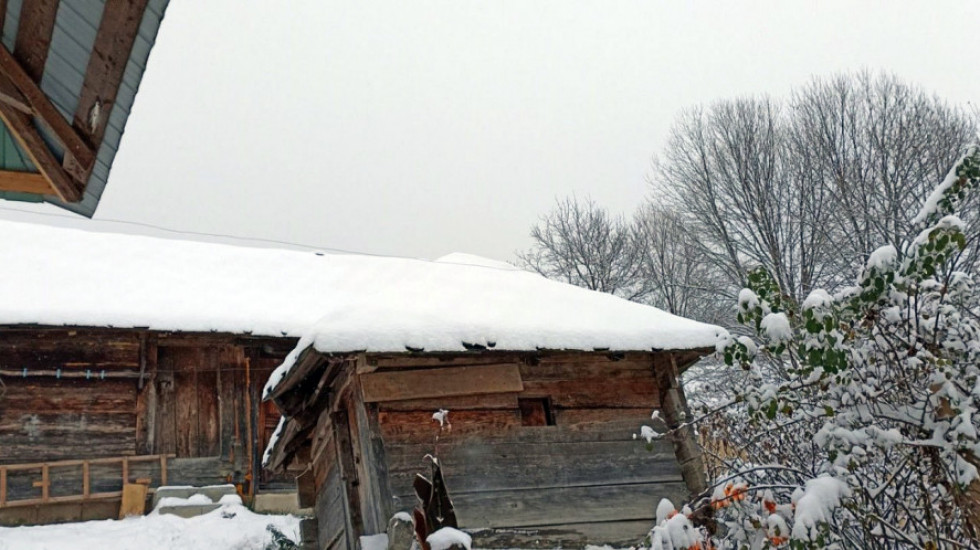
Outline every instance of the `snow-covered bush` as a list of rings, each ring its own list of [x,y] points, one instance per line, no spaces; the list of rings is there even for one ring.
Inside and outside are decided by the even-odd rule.
[[[766,270],[753,271],[738,300],[738,320],[756,333],[756,339],[730,338],[717,348],[726,365],[744,368],[744,382],[724,405],[695,416],[691,422],[707,427],[732,408],[741,411],[742,425],[727,427],[737,449],[728,456],[715,457],[725,468],[712,487],[680,514],[663,502],[649,543],[655,548],[911,548],[980,547],[980,306],[971,277],[952,268],[968,243],[955,210],[980,183],[980,149],[972,148],[955,166],[913,219],[919,231],[899,247],[885,246],[871,254],[853,286],[833,294],[816,289],[800,304],[787,297]],[[710,507],[716,523],[695,528],[684,522]]]

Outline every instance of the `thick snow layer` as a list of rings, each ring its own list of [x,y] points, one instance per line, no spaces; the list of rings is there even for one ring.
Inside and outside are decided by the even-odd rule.
[[[973,156],[977,151],[976,147],[970,147],[963,156],[958,159],[939,186],[937,186],[926,200],[919,212],[912,220],[913,224],[921,224],[925,222],[939,211],[939,204],[943,197],[958,180],[957,169],[966,157]]]
[[[760,324],[761,329],[766,336],[775,342],[785,342],[792,339],[792,330],[788,319],[785,313],[769,313],[763,318]]]
[[[361,536],[359,539],[361,550],[386,550],[388,546],[388,538],[387,534],[380,534],[365,536]]]
[[[460,546],[469,550],[471,549],[472,539],[470,535],[452,527],[443,527],[427,537],[426,540],[432,550],[447,550],[453,546]]]
[[[22,324],[139,327],[161,330],[204,331],[301,336],[322,351],[405,351],[407,347],[436,351],[464,351],[463,342],[510,350],[610,348],[616,350],[683,349],[713,347],[720,328],[677,317],[654,308],[545,279],[500,262],[458,254],[431,261],[253,248],[84,231],[0,220],[0,324]]]
[[[103,550],[107,548],[119,550],[264,550],[272,540],[267,525],[272,525],[293,540],[299,540],[299,519],[291,516],[271,516],[255,514],[243,506],[231,504],[199,517],[185,519],[172,515],[153,515],[132,517],[122,520],[110,520],[27,527],[0,528],[0,550]]]
[[[840,506],[842,498],[850,496],[850,491],[845,483],[833,477],[826,475],[807,481],[802,495],[794,498],[796,509],[792,534],[794,538],[806,540],[814,540],[819,533],[819,525],[831,521],[834,509]]]

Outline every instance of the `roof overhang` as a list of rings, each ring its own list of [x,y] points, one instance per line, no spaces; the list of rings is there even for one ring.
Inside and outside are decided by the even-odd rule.
[[[103,3],[52,0],[24,0],[20,2],[0,1],[0,121],[0,198],[32,202],[48,202],[89,217],[98,205],[168,0],[107,0]]]

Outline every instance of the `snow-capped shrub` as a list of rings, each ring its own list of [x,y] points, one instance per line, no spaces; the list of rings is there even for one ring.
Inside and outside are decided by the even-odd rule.
[[[726,364],[746,368],[744,382],[727,403],[742,412],[742,423],[729,433],[737,448],[726,456],[712,456],[728,470],[690,504],[695,512],[712,510],[716,524],[713,532],[698,526],[699,539],[682,528],[690,518],[661,505],[650,542],[662,548],[919,548],[980,547],[980,304],[971,277],[952,268],[967,245],[963,224],[954,211],[980,183],[980,150],[973,148],[960,160],[914,219],[919,231],[899,247],[885,246],[873,252],[857,274],[856,285],[834,294],[814,289],[802,303],[794,305],[765,270],[752,271],[738,299],[738,321],[755,331],[757,340],[729,337],[717,347]],[[715,408],[678,429],[707,422],[725,412]],[[762,376],[758,363],[779,366],[781,377]]]

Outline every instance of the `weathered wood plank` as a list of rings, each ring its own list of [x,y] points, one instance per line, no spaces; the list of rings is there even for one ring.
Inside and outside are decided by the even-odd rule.
[[[646,378],[634,378],[625,383],[622,379],[608,377],[586,378],[579,378],[572,380],[525,380],[524,385],[525,390],[522,397],[550,397],[553,406],[561,408],[579,408],[584,407],[607,408],[628,408],[649,407],[651,410],[659,406],[659,394],[657,382],[652,377]]]
[[[630,440],[640,431],[640,426],[651,423],[649,408],[629,409],[566,409],[554,411],[557,426],[539,427],[522,427],[519,410],[471,410],[451,411],[448,418],[453,428],[440,430],[437,422],[433,422],[431,411],[379,411],[379,428],[387,445],[422,443],[433,444],[438,436],[441,442],[450,443],[477,438],[488,440],[502,439],[521,443],[528,442],[623,441]]]
[[[386,449],[393,493],[403,497],[412,495],[412,481],[416,473],[426,472],[427,466],[423,458],[426,453],[437,452],[448,484],[453,494],[459,491],[497,490],[607,484],[620,484],[659,481],[681,481],[680,470],[674,458],[672,447],[667,443],[656,442],[653,451],[647,451],[642,441],[616,441],[612,442],[495,444],[436,445],[434,449],[419,445],[390,446]]]
[[[378,406],[381,411],[430,411],[434,412],[440,409],[447,409],[451,411],[489,409],[505,409],[514,410],[518,408],[518,399],[519,393],[499,393],[471,396],[446,397],[434,399],[418,399],[398,401],[379,402]]]
[[[629,361],[622,361],[549,361],[536,364],[520,364],[520,370],[522,378],[525,382],[533,380],[570,380],[586,378],[614,378],[618,380],[640,378],[654,379],[653,360]]]
[[[198,405],[197,421],[199,426],[198,456],[215,456],[221,454],[217,385],[218,381],[218,374],[217,370],[219,366],[218,350],[212,348],[206,351],[203,358],[204,362],[200,364],[196,374],[196,385]]]
[[[516,528],[528,526],[539,527],[572,523],[643,520],[653,522],[656,504],[663,498],[670,498],[676,502],[686,497],[688,493],[684,482],[666,482],[608,486],[578,487],[491,492],[453,493],[454,504],[461,528]]]
[[[126,380],[68,380],[25,378],[4,378],[6,390],[0,402],[0,410],[7,414],[18,412],[43,412],[60,411],[66,413],[135,413],[136,395],[135,381]]]
[[[100,370],[121,369],[138,370],[140,365],[139,358],[139,342],[117,341],[98,339],[67,338],[63,340],[49,339],[34,339],[8,338],[8,334],[1,334],[0,339],[0,363],[6,368],[21,370],[25,368],[29,371],[41,369],[50,370],[58,368],[75,370],[83,372],[87,369],[94,370],[97,376]]]
[[[148,0],[107,0],[93,46],[78,103],[74,116],[74,126],[86,135],[91,143],[96,147],[101,143],[129,56],[133,46]]]
[[[36,83],[40,83],[48,53],[58,8],[59,0],[34,0],[25,2],[21,9],[13,53],[22,68],[26,76]]]
[[[347,514],[344,495],[344,486],[338,468],[332,468],[328,477],[324,481],[318,492],[315,507],[315,512],[318,522],[318,542],[319,548],[347,548],[347,542],[345,535],[347,531]]]
[[[200,440],[199,403],[197,383],[198,368],[202,363],[203,350],[196,348],[168,348],[166,353],[174,359],[174,376],[176,411],[176,453],[178,457],[191,457],[200,456],[199,444]]]
[[[414,369],[432,367],[453,367],[509,364],[521,362],[521,355],[504,352],[488,352],[490,353],[468,355],[448,354],[433,356],[416,356],[408,354],[387,355],[369,354],[365,357],[367,364],[382,369]]]
[[[385,443],[413,442],[424,441],[434,442],[437,437],[457,439],[471,436],[494,437],[504,437],[507,431],[519,428],[521,424],[519,412],[515,410],[465,410],[450,413],[451,428],[440,429],[439,424],[432,419],[433,411],[379,411],[379,426]]]
[[[638,547],[651,528],[651,520],[599,522],[555,525],[544,527],[524,527],[517,529],[479,529],[472,532],[473,548],[513,548],[546,550],[556,548],[583,549],[589,546],[608,546],[614,548]]]
[[[332,414],[332,418],[334,429],[334,438],[336,442],[337,457],[343,490],[345,495],[344,504],[347,511],[347,519],[346,532],[353,534],[364,534],[364,523],[358,488],[360,481],[353,453],[352,431],[347,407],[343,407]],[[348,545],[351,545],[352,540],[348,540]]]
[[[365,402],[374,402],[434,398],[514,392],[519,392],[524,389],[517,364],[505,364],[465,367],[454,367],[406,371],[381,371],[363,374],[360,377]]]

